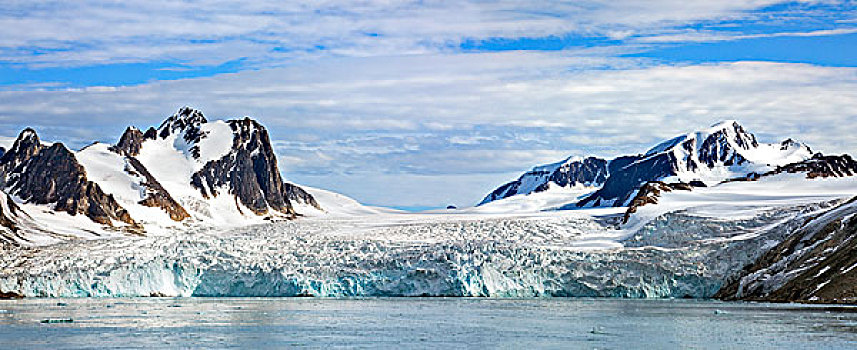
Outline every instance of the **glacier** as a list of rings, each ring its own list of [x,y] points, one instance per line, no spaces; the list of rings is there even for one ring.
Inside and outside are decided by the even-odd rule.
[[[326,297],[383,296],[545,297],[630,297],[635,298],[680,297],[707,298],[717,292],[731,273],[738,270],[785,237],[806,218],[828,210],[843,200],[833,199],[788,205],[741,208],[742,215],[725,215],[705,205],[666,212],[630,226],[619,226],[619,211],[559,211],[509,215],[459,215],[380,213],[372,215],[306,218],[226,230],[202,228],[174,235],[72,241],[43,247],[4,248],[0,257],[0,290],[28,297],[250,296],[303,296]]]

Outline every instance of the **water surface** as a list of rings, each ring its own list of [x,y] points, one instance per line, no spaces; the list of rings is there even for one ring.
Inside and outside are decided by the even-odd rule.
[[[123,299],[33,299],[0,301],[0,343],[5,348],[188,348],[331,348],[576,348],[591,349],[664,348],[766,348],[825,349],[857,347],[857,308],[777,304],[727,303],[712,301],[678,300],[582,299],[529,299],[525,300],[454,298],[398,299],[228,298],[127,298]]]

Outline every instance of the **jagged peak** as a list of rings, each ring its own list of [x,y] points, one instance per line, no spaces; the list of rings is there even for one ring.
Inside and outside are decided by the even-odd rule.
[[[780,150],[786,151],[785,150],[805,148],[808,153],[814,154],[811,148],[806,144],[802,142],[789,138],[780,143]]]
[[[159,131],[160,137],[165,138],[178,130],[178,132],[186,131],[190,129],[198,129],[202,124],[206,124],[208,122],[201,111],[187,106],[181,108],[174,114],[165,120],[158,129]]]
[[[73,152],[61,142],[57,142],[55,143],[54,143],[50,146],[46,148],[46,151],[60,152],[64,154],[68,154],[73,156]],[[92,144],[96,144],[99,142],[95,142]]]
[[[260,130],[266,130],[264,126],[260,123],[254,119],[248,116],[245,116],[242,118],[230,120],[227,122],[233,129],[237,131],[241,130],[242,131],[252,131],[253,129]]]
[[[129,126],[122,135],[116,145],[110,148],[111,150],[117,153],[129,156],[135,156],[139,154],[142,144],[145,139],[144,134],[137,128],[133,126]]]
[[[151,128],[147,129],[143,136],[145,140],[146,139],[151,139],[153,140],[157,138],[157,130],[153,127],[149,127]]]
[[[560,168],[576,163],[586,163],[598,161],[603,161],[603,159],[597,157],[591,156],[587,157],[577,156],[570,156],[564,160],[559,162],[537,166],[532,169],[531,172],[551,172],[555,171]]]
[[[710,131],[717,131],[722,130],[728,128],[739,129],[743,129],[743,127],[739,121],[732,119],[726,119],[728,120],[723,120],[713,124],[709,128]]]
[[[758,143],[754,134],[747,131],[739,121],[732,119],[728,119],[715,123],[706,129],[700,130],[675,137],[659,144],[649,150],[644,154],[647,156],[664,152],[672,149],[676,146],[682,144],[689,143],[691,147],[698,149],[703,146],[706,141],[712,137],[725,139],[728,142],[733,143],[740,148],[747,149],[758,147]]]
[[[129,136],[137,134],[143,135],[141,130],[134,126],[128,126],[120,138],[120,140]]]
[[[707,129],[697,131],[687,135],[687,138],[695,138],[700,142],[701,142],[713,135],[729,137],[732,136],[738,137],[736,139],[742,139],[752,143],[755,141],[755,136],[751,133],[747,131],[739,121],[732,119],[726,119],[728,120],[723,120],[712,125]]]
[[[39,136],[33,128],[25,128],[23,131],[22,129],[20,134],[18,134],[18,138],[17,141],[34,141],[39,142]]]
[[[16,153],[21,151],[25,149],[37,148],[41,148],[41,142],[35,130],[28,127],[23,130],[19,135],[13,145],[10,151],[12,153]]]

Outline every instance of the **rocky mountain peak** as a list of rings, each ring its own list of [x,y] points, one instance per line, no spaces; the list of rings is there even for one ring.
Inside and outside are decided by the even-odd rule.
[[[714,125],[711,129],[716,130],[710,134],[703,143],[703,148],[706,142],[710,144],[717,142],[734,145],[738,148],[746,150],[760,146],[754,135],[745,130],[743,126],[734,120],[729,120]]]
[[[609,173],[607,160],[594,157],[581,158],[577,157],[569,157],[565,161],[535,167],[514,181],[505,184],[487,195],[478,205],[483,205],[487,203],[517,195],[547,191],[552,186],[564,187],[568,188],[578,186],[599,186],[606,181]]]
[[[149,127],[151,128],[147,129],[143,136],[143,138],[149,140],[153,140],[157,138],[158,136],[157,130],[153,127]]]
[[[120,138],[119,142],[115,146],[111,147],[111,150],[119,154],[127,156],[136,156],[139,154],[142,144],[145,139],[144,135],[140,130],[132,126],[127,128]]]
[[[644,184],[651,181],[659,181],[669,178],[669,182],[679,182],[688,183],[694,181],[709,185],[718,183],[733,177],[743,176],[758,169],[771,170],[778,166],[805,160],[813,155],[807,146],[792,140],[773,144],[759,143],[755,136],[735,120],[728,120],[716,124],[706,129],[679,136],[659,144],[643,155],[620,157],[611,162],[610,175],[602,188],[579,202],[577,206],[624,206],[631,200],[635,192]]]
[[[295,215],[277,166],[277,161],[266,129],[255,121],[249,118],[227,121],[233,132],[233,149],[221,159],[210,161],[198,172],[193,175],[191,184],[202,192],[205,198],[218,196],[221,189],[233,195],[247,208],[257,215],[266,215],[272,210],[289,215]]]
[[[32,128],[26,128],[21,132],[8,153],[13,153],[31,156],[39,151],[43,147],[37,134]]]
[[[24,201],[37,204],[54,204],[54,210],[67,212],[72,215],[82,214],[96,222],[110,227],[119,222],[124,223],[129,231],[137,232],[142,231],[142,227],[133,220],[125,209],[118,204],[112,195],[105,193],[99,185],[87,179],[86,171],[77,160],[73,153],[63,143],[56,143],[41,150],[22,165],[15,169],[15,175],[8,179],[7,188],[10,194],[16,195]]]
[[[35,131],[31,128],[27,128],[21,132],[10,150],[6,151],[0,158],[0,184],[5,184],[8,176],[12,171],[20,165],[26,162],[40,152],[44,147]]]
[[[177,133],[183,133],[185,141],[190,142],[198,141],[202,136],[199,131],[200,126],[208,122],[201,111],[186,106],[179,109],[178,112],[166,119],[158,129],[159,135],[162,139]]]

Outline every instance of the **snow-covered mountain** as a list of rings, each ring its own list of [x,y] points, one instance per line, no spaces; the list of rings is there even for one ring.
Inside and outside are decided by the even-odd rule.
[[[26,244],[31,240],[18,227],[30,227],[58,240],[72,236],[87,238],[116,235],[165,233],[199,227],[233,227],[279,219],[290,219],[303,215],[316,215],[326,212],[311,193],[282,179],[267,130],[251,118],[209,122],[200,111],[185,106],[168,118],[157,128],[152,127],[143,132],[135,127],[128,127],[115,145],[95,143],[75,152],[60,143],[43,143],[33,129],[24,129],[8,150],[0,147],[0,199],[5,202],[0,221],[6,229],[2,236],[4,241]],[[332,207],[342,206],[353,207],[353,202],[326,195]]]
[[[731,179],[745,177],[751,174],[764,174],[785,166],[807,161],[815,155],[807,145],[790,139],[777,143],[760,143],[755,136],[734,120],[728,120],[699,131],[681,135],[661,143],[642,154],[618,157],[608,161],[592,157],[582,161],[571,158],[567,161],[535,168],[517,180],[501,186],[486,197],[480,205],[518,195],[527,195],[557,187],[582,184],[590,188],[590,193],[579,200],[571,196],[564,207],[591,207],[628,206],[642,186],[655,180],[668,184],[683,184],[690,187],[712,186]]]
[[[497,193],[494,200],[478,207],[435,212],[405,213],[369,208],[336,193],[286,184],[280,176],[263,127],[247,119],[209,123],[199,112],[185,108],[155,129],[129,128],[115,145],[95,144],[76,152],[40,141],[34,131],[26,130],[0,159],[1,190],[0,195],[0,296],[20,297],[161,296],[348,296],[616,297],[735,298],[790,301],[852,302],[857,261],[853,252],[857,163],[849,156],[812,155],[808,147],[794,141],[764,145],[733,121],[665,142],[643,154],[610,160],[573,159],[535,169]],[[578,208],[579,199],[602,195],[599,208]],[[247,225],[300,214],[321,217]],[[575,210],[542,211],[569,203]],[[621,195],[606,198],[610,187]],[[24,250],[11,245],[38,245]],[[624,203],[630,198],[628,208],[610,206]],[[228,230],[211,230],[212,223]]]
[[[591,157],[585,159],[571,157],[561,162],[535,167],[517,179],[501,186],[485,197],[478,205],[482,205],[517,195],[528,195],[532,193],[548,191],[552,188],[589,188],[600,187],[608,177],[607,161],[599,158]]]
[[[615,159],[610,163],[611,175],[602,188],[578,203],[578,206],[627,206],[639,187],[649,181],[663,181],[669,183],[686,183],[695,186],[711,186],[732,178],[745,176],[751,173],[762,173],[773,170],[777,167],[806,160],[812,157],[813,153],[809,147],[801,143],[789,139],[779,143],[759,143],[754,135],[748,132],[736,121],[732,120],[716,124],[705,130],[679,136],[658,145],[641,155],[621,157]]]

